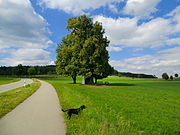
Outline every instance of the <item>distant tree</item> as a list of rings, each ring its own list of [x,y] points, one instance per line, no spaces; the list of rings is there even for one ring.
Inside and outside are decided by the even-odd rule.
[[[137,78],[142,78],[142,76],[143,75],[139,74],[138,73]]]
[[[178,74],[176,72],[175,77],[178,77]]]
[[[169,78],[168,74],[167,73],[163,73],[162,76],[163,79],[168,80]]]
[[[117,74],[119,75],[117,76],[122,77],[122,74],[120,73]]]
[[[173,76],[171,74],[170,79],[173,80]]]
[[[35,75],[36,74],[36,70],[35,67],[32,67],[28,68],[28,74],[31,75]]]
[[[112,76],[113,75],[117,75],[117,77],[119,72],[113,68]]]
[[[81,75],[85,77],[85,83],[88,84],[94,84],[94,78],[97,83],[97,79],[101,79],[106,77],[111,74],[112,74],[113,70],[111,66],[110,66],[108,62],[109,58],[108,52],[106,48],[109,44],[109,40],[104,35],[105,32],[103,28],[102,29],[102,24],[98,22],[93,23],[92,18],[89,18],[85,15],[82,16],[69,18],[68,23],[66,28],[68,29],[69,33],[66,37],[63,38],[57,49],[57,59],[55,63],[56,63],[57,67],[56,69],[58,74],[62,74],[71,76],[73,80],[74,83],[76,83],[76,77],[77,75]]]
[[[24,73],[23,72],[23,68],[22,64],[19,64],[16,68],[16,73],[15,74],[19,76],[19,75],[23,75]]]

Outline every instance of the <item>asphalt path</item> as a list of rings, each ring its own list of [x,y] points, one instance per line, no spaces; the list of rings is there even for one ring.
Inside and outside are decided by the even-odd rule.
[[[66,129],[65,122],[64,124],[63,114],[60,109],[60,106],[58,98],[54,88],[52,85],[46,82],[40,80],[41,84],[41,85],[39,89],[31,96],[9,113],[2,118],[0,120],[0,135],[65,135]]]
[[[0,86],[0,93],[3,92],[14,89],[24,86],[24,83],[26,85],[31,83],[34,81],[30,79],[21,79],[20,81],[12,83],[1,85]]]

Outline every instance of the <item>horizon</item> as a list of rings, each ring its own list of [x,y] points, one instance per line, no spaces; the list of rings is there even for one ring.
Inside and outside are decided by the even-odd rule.
[[[19,64],[30,66],[43,65],[51,65],[56,59],[56,51],[57,45],[65,35],[69,34],[66,28],[68,18],[85,14],[93,19],[94,23],[96,21],[102,22],[103,27],[105,30],[105,34],[110,41],[109,47],[107,48],[110,57],[109,62],[114,68],[120,72],[126,72],[146,74],[156,75],[157,77],[161,77],[162,73],[167,73],[174,76],[175,73],[180,74],[180,0],[154,0],[150,1],[140,0],[94,0],[90,1],[76,0],[69,0],[65,1],[59,0],[17,0],[13,1],[9,0],[4,1],[0,0],[0,49],[0,66],[16,66]]]

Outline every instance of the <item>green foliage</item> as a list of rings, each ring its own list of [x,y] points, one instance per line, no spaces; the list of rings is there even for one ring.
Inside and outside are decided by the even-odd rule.
[[[179,135],[180,133],[179,127],[180,119],[179,115],[180,113],[180,90],[179,92],[180,83],[177,81],[167,81],[155,79],[147,80],[149,79],[133,79],[129,78],[109,77],[101,81],[108,81],[109,85],[93,85],[67,84],[70,78],[66,77],[61,77],[60,79],[54,80],[52,78],[48,81],[55,87],[59,97],[59,99],[63,109],[74,108],[78,107],[84,104],[88,107],[78,116],[74,115],[72,116],[71,120],[67,120],[65,113],[65,121],[67,125],[67,134],[70,135]],[[81,81],[80,77],[77,81]]]
[[[22,64],[19,64],[16,68],[16,74],[19,75],[23,75],[23,73],[24,75],[23,68]]]
[[[68,23],[66,28],[68,29],[69,33],[66,37],[63,38],[57,49],[57,58],[56,62],[57,68],[57,73],[63,75],[68,75],[75,79],[77,75],[81,75],[85,77],[89,82],[93,83],[93,78],[98,79],[104,78],[108,76],[113,70],[111,66],[109,65],[108,61],[109,57],[108,52],[105,48],[109,46],[109,41],[106,36],[105,38],[104,35],[105,31],[104,30],[101,23],[97,22],[93,23],[92,19],[87,17],[88,16],[84,15],[82,16],[69,18]]]
[[[163,79],[168,80],[169,78],[168,74],[167,73],[163,73],[162,76]]]
[[[27,69],[29,70],[28,71],[29,75],[35,75],[37,73],[35,67],[31,67]]]
[[[175,77],[178,77],[178,74],[176,72]]]

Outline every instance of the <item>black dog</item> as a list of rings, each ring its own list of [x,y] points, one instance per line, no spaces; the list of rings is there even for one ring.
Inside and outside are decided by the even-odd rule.
[[[70,119],[72,114],[74,114],[78,115],[82,110],[86,108],[86,107],[87,106],[83,105],[79,108],[75,109],[70,109],[64,110],[62,109],[63,112],[67,112],[68,114],[69,119]]]

